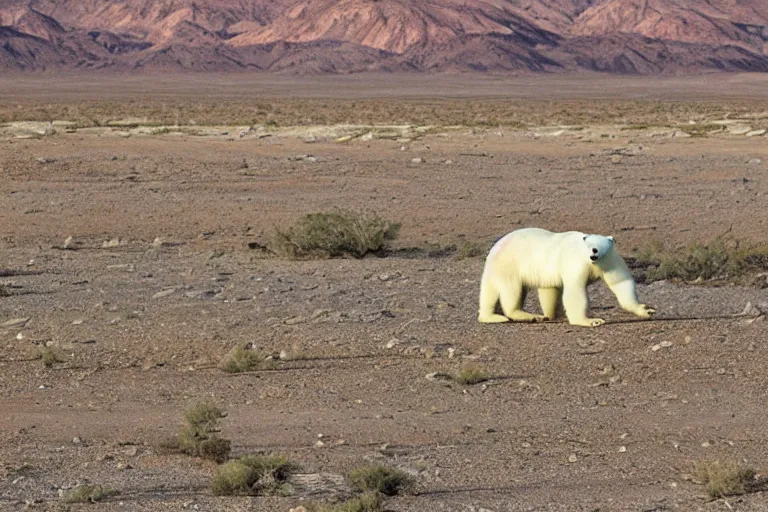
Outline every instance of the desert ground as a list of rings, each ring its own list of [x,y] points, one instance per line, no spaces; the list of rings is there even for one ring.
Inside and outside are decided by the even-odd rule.
[[[641,322],[621,310],[603,284],[590,286],[591,309],[608,323],[595,329],[573,327],[562,319],[538,324],[479,325],[475,314],[484,254],[464,257],[448,248],[467,243],[486,249],[501,235],[523,226],[611,234],[625,257],[658,243],[676,249],[725,237],[744,245],[765,243],[768,223],[768,79],[757,75],[719,75],[687,79],[524,78],[515,83],[498,77],[472,83],[444,76],[413,79],[331,78],[102,78],[25,76],[0,78],[0,423],[0,510],[229,510],[282,511],[340,500],[350,493],[340,478],[354,468],[377,462],[402,469],[414,477],[416,492],[385,499],[386,511],[768,511],[768,491],[714,499],[694,476],[695,464],[719,459],[768,473],[768,324],[759,315],[768,298],[764,275],[709,283],[664,280],[638,283],[639,296],[659,311],[655,319]],[[218,497],[210,491],[216,462],[157,449],[163,441],[181,430],[185,408],[203,400],[224,409],[219,435],[232,441],[232,456],[260,452],[286,455],[320,483],[282,496]],[[388,253],[361,258],[291,260],[262,250],[276,229],[285,229],[303,215],[336,208],[375,213],[402,226]],[[260,370],[232,375],[219,367],[231,349],[246,343],[274,363]],[[104,484],[117,492],[96,504],[64,504],[61,495],[83,483]],[[445,379],[470,363],[485,370],[490,379],[472,386]],[[56,357],[48,367],[39,357],[46,346]]]

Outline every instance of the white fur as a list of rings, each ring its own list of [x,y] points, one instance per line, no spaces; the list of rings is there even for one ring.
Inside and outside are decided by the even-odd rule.
[[[556,233],[538,228],[524,228],[509,233],[494,244],[487,256],[481,284],[478,317],[480,323],[494,323],[512,321],[531,322],[554,319],[561,298],[569,324],[594,327],[605,323],[604,319],[587,317],[588,305],[587,287],[591,282],[602,279],[617,298],[621,307],[641,318],[650,318],[656,311],[638,302],[633,278],[625,262],[615,249],[614,238],[600,235],[590,235],[575,231]],[[537,288],[543,315],[535,315],[522,310],[526,289]],[[504,315],[495,314],[495,306],[500,300]]]

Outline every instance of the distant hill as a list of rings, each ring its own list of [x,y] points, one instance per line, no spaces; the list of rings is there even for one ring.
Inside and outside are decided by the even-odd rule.
[[[345,73],[367,71],[480,71],[549,72],[576,70],[650,74],[694,73],[709,70],[742,71],[768,71],[768,2],[762,0],[526,0],[11,0],[0,1],[0,70],[132,69],[210,71],[258,70],[309,73]]]

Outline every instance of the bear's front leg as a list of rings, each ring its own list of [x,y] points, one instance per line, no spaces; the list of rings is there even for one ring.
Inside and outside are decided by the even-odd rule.
[[[604,324],[605,320],[598,318],[591,318],[587,316],[588,308],[588,297],[586,287],[586,282],[574,281],[576,282],[564,283],[563,296],[563,304],[569,323],[573,325],[588,327],[596,327]]]
[[[606,280],[606,283],[618,300],[621,308],[641,318],[648,319],[652,317],[656,312],[656,310],[646,305],[638,302],[636,292],[636,287],[633,279],[626,279],[616,283],[611,283]]]

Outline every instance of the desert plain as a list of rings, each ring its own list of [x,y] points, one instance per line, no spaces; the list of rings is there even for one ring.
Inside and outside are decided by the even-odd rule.
[[[657,246],[680,250],[722,239],[745,246],[764,245],[768,231],[768,78],[757,74],[654,78],[609,78],[600,75],[468,78],[462,75],[313,77],[228,75],[18,75],[0,79],[0,510],[223,510],[284,511],[342,500],[351,495],[343,476],[366,464],[385,464],[411,474],[416,491],[385,499],[385,511],[768,511],[768,493],[761,489],[728,498],[711,497],[694,475],[696,464],[720,460],[756,470],[758,480],[768,472],[768,357],[765,274],[715,280],[637,279],[641,299],[659,310],[652,321],[639,321],[622,311],[602,283],[590,287],[591,309],[609,322],[596,329],[573,327],[562,319],[539,324],[478,325],[475,318],[484,251],[501,235],[523,226],[611,234],[626,258]],[[218,435],[231,441],[232,457],[250,453],[285,454],[313,484],[277,496],[221,497],[210,492],[217,462],[157,449],[183,426],[183,410],[204,400],[225,410]],[[387,252],[361,258],[289,259],[264,250],[276,229],[286,229],[304,215],[338,208],[374,213],[402,226]],[[234,347],[246,344],[271,363],[248,373],[226,373],[220,365]],[[84,482],[107,486],[116,492],[95,504],[65,504],[61,496]],[[448,378],[471,364],[487,373],[485,382],[463,385]]]

